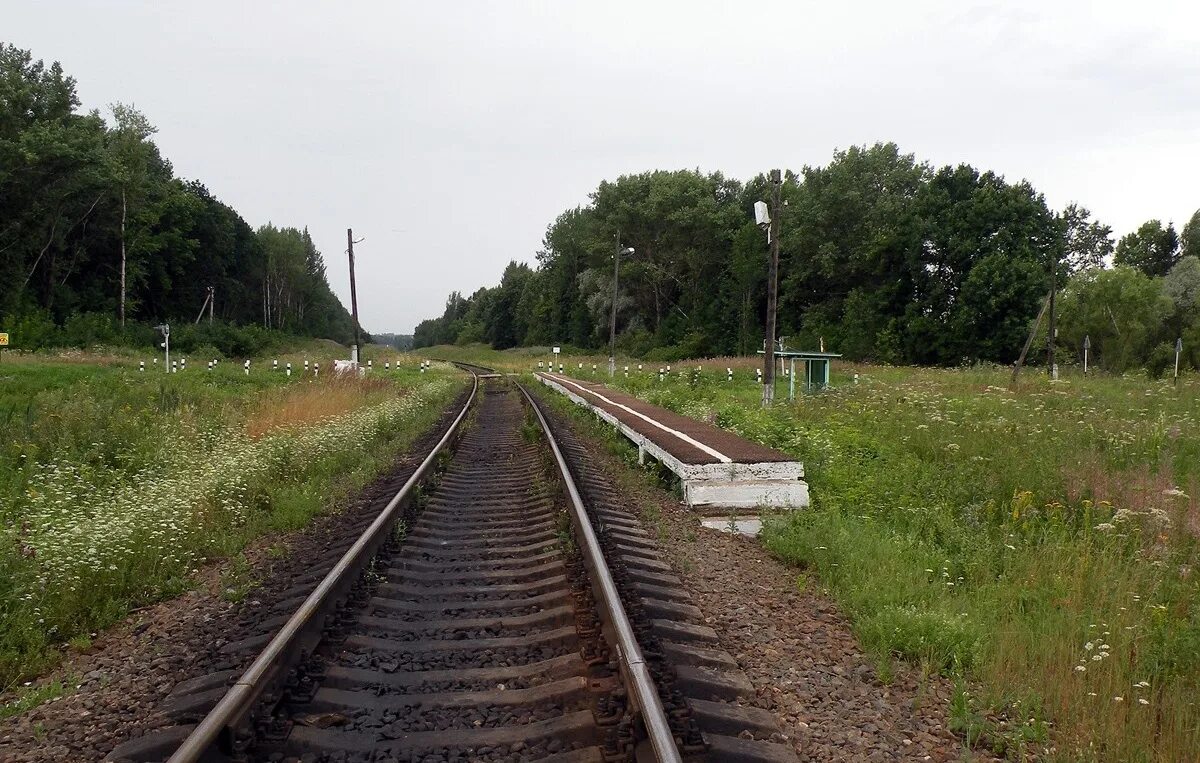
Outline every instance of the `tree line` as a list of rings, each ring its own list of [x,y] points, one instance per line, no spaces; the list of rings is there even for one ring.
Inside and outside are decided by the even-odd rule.
[[[1196,304],[1193,272],[1200,268],[1200,211],[1178,236],[1172,225],[1151,220],[1115,243],[1112,231],[1077,203],[1055,211],[1027,181],[1015,182],[968,165],[934,167],[888,142],[836,151],[828,165],[785,172],[780,244],[779,333],[793,349],[824,346],[854,359],[900,364],[953,365],[978,361],[1014,362],[1054,283],[1060,291],[1058,342],[1066,358],[1078,353],[1084,335],[1091,337],[1093,363],[1115,370],[1161,363],[1162,347],[1179,335],[1196,335],[1189,347],[1200,345],[1200,305]],[[441,316],[423,321],[414,330],[414,347],[485,342],[496,348],[557,344],[598,351],[608,345],[614,257],[624,247],[635,251],[621,256],[617,311],[618,351],[653,360],[754,353],[761,348],[766,305],[767,241],[753,219],[753,204],[770,196],[765,174],[742,183],[718,173],[652,171],[601,182],[586,205],[564,211],[548,227],[534,267],[512,260],[497,286],[450,295]],[[1039,349],[1045,350],[1045,323]]]
[[[27,51],[0,42],[0,283],[0,331],[10,332],[14,346],[29,348],[96,341],[145,343],[153,340],[152,325],[162,322],[193,324],[212,289],[211,315],[218,327],[207,328],[207,338],[229,352],[277,332],[349,342],[353,334],[350,316],[328,286],[323,260],[306,229],[266,225],[254,230],[235,210],[220,201],[200,181],[180,179],[152,140],[156,130],[144,114],[124,103],[111,106],[109,120],[95,110],[81,114],[75,80],[56,62],[47,66]]]

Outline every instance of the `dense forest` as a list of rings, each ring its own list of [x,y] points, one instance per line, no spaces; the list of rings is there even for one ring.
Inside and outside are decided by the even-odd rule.
[[[373,343],[392,347],[400,351],[408,351],[412,349],[413,343],[413,339],[412,335],[388,333],[375,333],[371,335]]]
[[[1200,211],[1179,233],[1154,219],[1115,243],[1110,229],[1077,204],[1055,212],[1028,182],[1013,183],[998,174],[963,165],[935,168],[889,143],[837,151],[828,165],[785,173],[780,244],[779,333],[791,348],[816,348],[820,343],[851,358],[891,363],[950,365],[980,360],[1013,363],[1055,282],[1058,296],[1058,340],[1065,362],[1078,354],[1085,334],[1091,340],[1093,362],[1116,371],[1144,364],[1161,368],[1176,337],[1183,336],[1189,363],[1200,362]],[[767,241],[753,219],[753,204],[770,196],[765,175],[743,183],[718,173],[654,171],[601,182],[586,206],[566,210],[548,228],[535,267],[511,261],[498,286],[449,295],[443,315],[417,325],[414,346],[485,341],[496,348],[557,343],[595,350],[607,347],[615,251],[629,247],[635,251],[621,256],[617,330],[619,351],[655,360],[754,353],[761,348],[766,302]],[[1044,321],[1039,352],[1046,350]]]
[[[232,352],[252,351],[273,333],[325,337],[348,343],[352,336],[352,320],[328,286],[323,261],[306,229],[265,225],[256,230],[199,182],[179,179],[152,140],[156,128],[132,106],[113,104],[108,121],[97,110],[82,114],[74,80],[57,63],[47,66],[26,51],[0,42],[0,284],[0,330],[10,332],[13,346],[29,348],[59,344],[155,342],[152,326],[162,321],[192,325],[200,316],[211,286],[213,299],[199,330],[205,341]]]

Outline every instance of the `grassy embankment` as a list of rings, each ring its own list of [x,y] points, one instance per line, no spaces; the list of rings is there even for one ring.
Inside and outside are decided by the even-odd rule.
[[[84,648],[93,632],[122,618],[131,608],[187,590],[201,563],[237,555],[248,541],[264,534],[298,528],[349,491],[366,483],[415,437],[431,425],[462,385],[461,376],[447,367],[421,374],[416,361],[375,347],[377,363],[401,361],[389,373],[378,367],[366,379],[335,379],[329,372],[336,348],[321,345],[278,359],[293,362],[293,376],[270,371],[270,358],[255,360],[247,377],[239,360],[223,362],[211,373],[195,358],[185,373],[137,372],[137,356],[6,357],[0,367],[0,531],[5,535],[0,551],[0,689],[52,666],[64,641]],[[305,357],[322,365],[321,377],[300,374]]]
[[[1200,747],[1200,561],[1196,539],[1200,529],[1200,378],[1186,377],[1178,387],[1137,377],[1076,377],[1053,383],[1030,371],[1017,392],[1006,390],[1008,369],[938,370],[843,365],[835,370],[834,389],[763,411],[751,359],[721,359],[675,366],[668,381],[657,381],[658,363],[615,383],[645,399],[732,430],[803,459],[814,496],[813,507],[770,524],[763,537],[766,547],[827,589],[844,605],[865,648],[877,656],[883,678],[897,657],[961,681],[950,712],[957,732],[1017,759],[1029,754],[1061,760],[1189,760]],[[529,369],[530,356],[510,354],[489,359],[501,367]],[[583,378],[592,378],[589,359],[568,358],[565,365]],[[735,367],[735,382],[724,380],[728,366]]]

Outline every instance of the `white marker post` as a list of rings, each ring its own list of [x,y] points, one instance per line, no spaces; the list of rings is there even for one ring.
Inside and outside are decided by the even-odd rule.
[[[1178,387],[1179,365],[1179,361],[1182,350],[1182,338],[1177,338],[1175,349],[1175,357],[1174,380],[1174,386]]]
[[[625,366],[624,367],[624,376],[627,380],[629,376],[629,366],[627,365]]]
[[[372,363],[373,363],[372,359],[367,361],[367,366],[368,370],[372,370],[373,366]]]
[[[145,369],[145,362],[140,360],[139,365],[139,371],[144,373]]]
[[[211,360],[207,362],[206,367],[210,373],[213,369],[213,363]]]
[[[278,370],[278,360],[274,359],[272,363],[272,370],[273,372]]]
[[[251,363],[249,359],[244,360],[244,372],[247,377],[250,373],[250,367]]]
[[[173,361],[172,360],[171,365],[170,373],[177,373],[178,371],[178,365],[177,361]]]
[[[306,358],[303,363],[306,376],[309,370],[309,362],[307,358]]]
[[[390,363],[389,361],[385,361],[385,372],[390,371]]]
[[[319,363],[315,362],[314,361],[313,368],[313,374],[314,378],[319,376]]]
[[[1086,376],[1088,372],[1089,354],[1091,344],[1090,341],[1090,335],[1085,335],[1083,346],[1083,372]]]
[[[732,382],[733,376],[731,367],[727,367],[727,382]]]
[[[181,359],[181,365],[180,370],[182,371],[186,371],[186,361],[187,363],[186,357]]]
[[[658,382],[662,382],[664,378],[664,372],[663,368],[660,367],[658,373]]]
[[[291,363],[287,361],[286,365],[286,369],[285,370],[286,376],[290,378],[291,374]]]

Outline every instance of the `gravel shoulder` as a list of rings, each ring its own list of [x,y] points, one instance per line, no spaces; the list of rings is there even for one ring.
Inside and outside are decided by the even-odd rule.
[[[671,493],[655,485],[648,475],[638,473],[593,436],[597,463],[636,508],[647,528],[657,532],[661,547],[725,648],[737,661],[756,689],[755,705],[774,713],[802,761],[953,761],[982,759],[948,730],[948,709],[953,686],[943,678],[925,675],[911,666],[894,663],[889,682],[881,681],[874,660],[863,653],[846,618],[832,600],[816,591],[800,570],[777,561],[754,539],[707,528]],[[573,429],[586,438],[590,429],[571,416]]]

